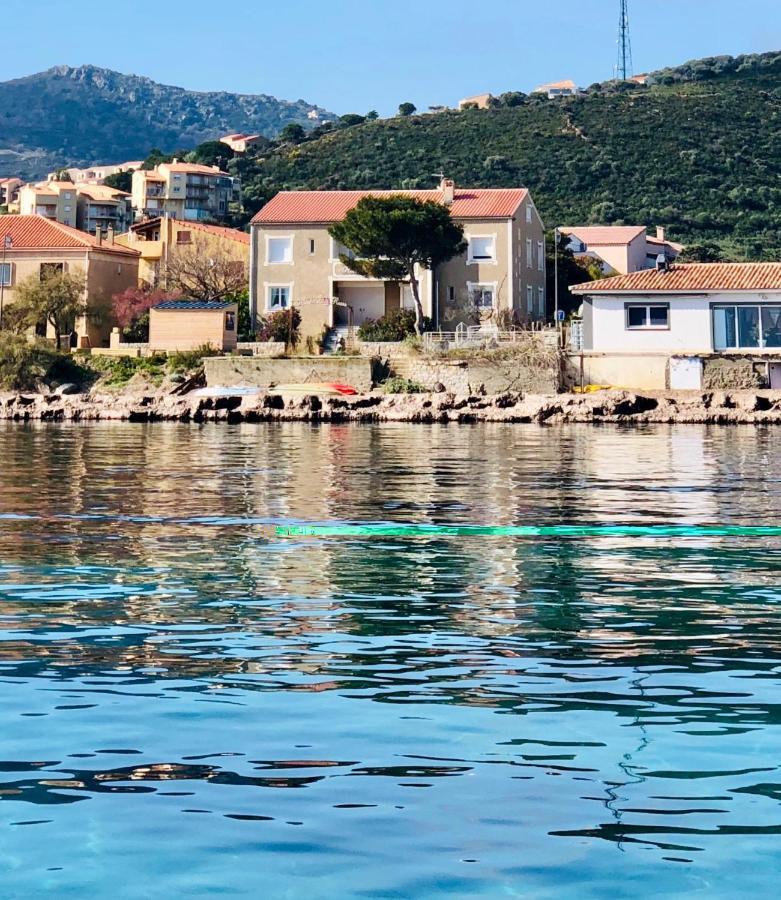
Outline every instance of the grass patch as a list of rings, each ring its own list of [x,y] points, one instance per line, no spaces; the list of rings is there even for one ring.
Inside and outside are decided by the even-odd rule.
[[[389,394],[413,394],[426,393],[427,391],[423,385],[416,381],[397,376],[393,376],[385,381],[382,386],[384,393]]]

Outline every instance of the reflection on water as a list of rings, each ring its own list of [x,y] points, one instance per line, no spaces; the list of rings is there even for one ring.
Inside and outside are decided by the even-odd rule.
[[[461,427],[103,426],[0,429],[0,690],[0,841],[4,895],[168,897],[181,894],[283,897],[576,896],[731,896],[750,889],[770,894],[780,859],[781,542],[751,538],[536,540],[434,536],[410,538],[272,538],[264,523],[593,524],[781,524],[781,463],[773,430],[668,428],[624,431],[590,428]]]

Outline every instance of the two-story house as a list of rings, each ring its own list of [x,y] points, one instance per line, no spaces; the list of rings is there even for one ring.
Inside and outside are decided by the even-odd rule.
[[[137,219],[154,218],[166,215],[189,221],[223,220],[229,212],[230,204],[240,199],[240,186],[239,181],[217,167],[186,163],[174,159],[171,163],[163,163],[150,170],[135,170],[132,177],[132,203]]]
[[[659,257],[663,256],[668,263],[673,262],[683,249],[682,245],[669,241],[666,237],[665,228],[657,228],[655,237],[648,235],[645,226],[563,226],[558,229],[568,247],[576,257],[594,260],[605,275],[626,274],[656,267]]]
[[[83,273],[86,279],[85,294],[88,312],[86,317],[74,324],[80,347],[107,346],[112,325],[111,304],[113,295],[137,284],[139,255],[136,250],[123,247],[44,217],[33,215],[6,215],[0,217],[0,245],[3,249],[0,265],[0,311],[4,312],[15,302],[18,285],[28,277],[43,278],[52,273]],[[47,336],[47,327],[43,322],[38,330],[39,336]],[[49,326],[48,337],[53,336]]]
[[[504,310],[518,321],[537,321],[545,318],[545,251],[544,226],[527,189],[462,189],[446,178],[437,190],[395,191],[300,191],[279,193],[253,218],[250,263],[250,308],[254,321],[270,312],[294,305],[302,316],[302,335],[316,337],[338,325],[357,325],[400,308],[414,308],[411,285],[361,277],[350,270],[339,258],[347,253],[329,234],[329,227],[338,222],[365,196],[406,195],[443,204],[463,228],[468,251],[433,271],[421,270],[418,283],[424,313],[440,328],[453,331],[459,322],[492,317]]]

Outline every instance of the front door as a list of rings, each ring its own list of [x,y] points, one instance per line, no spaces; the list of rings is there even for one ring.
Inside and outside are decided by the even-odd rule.
[[[781,390],[781,363],[768,363],[769,377],[769,385],[772,390]]]
[[[352,324],[357,326],[370,319],[375,320],[385,315],[385,290],[384,283],[376,284],[348,284],[342,283],[339,287],[339,299],[352,308]]]

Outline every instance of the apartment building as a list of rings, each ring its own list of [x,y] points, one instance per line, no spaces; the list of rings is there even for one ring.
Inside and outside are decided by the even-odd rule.
[[[533,94],[541,93],[546,94],[549,99],[555,99],[570,96],[575,96],[579,93],[579,89],[573,80],[562,80],[544,84],[539,86],[532,91]]]
[[[129,227],[132,215],[129,194],[103,185],[75,184],[68,181],[50,181],[25,185],[19,190],[19,213],[23,215],[40,215],[47,219],[93,234],[100,233],[105,237],[112,231],[117,234]]]
[[[188,221],[199,221],[220,220],[226,218],[231,204],[240,200],[240,182],[217,167],[183,163],[175,159],[170,163],[163,163],[150,170],[135,170],[132,180],[132,205],[137,219],[156,218],[167,215]]]
[[[544,226],[527,189],[463,189],[444,178],[438,190],[404,191],[307,191],[278,193],[253,219],[250,265],[250,307],[254,317],[295,305],[301,314],[303,335],[317,337],[325,330],[341,325],[357,325],[400,308],[415,308],[410,285],[357,276],[339,258],[347,252],[329,235],[329,228],[341,219],[365,196],[406,195],[447,206],[453,219],[463,226],[468,251],[433,271],[421,270],[417,278],[424,314],[445,330],[454,330],[458,323],[490,318],[505,310],[520,322],[542,321],[546,311]]]
[[[88,315],[74,325],[80,347],[107,347],[112,323],[110,308],[112,295],[137,284],[139,255],[137,251],[119,246],[39,215],[5,215],[0,218],[0,242],[5,244],[0,271],[0,301],[5,310],[14,302],[17,286],[28,276],[45,277],[46,273],[82,271],[85,275]],[[38,332],[40,336],[52,336],[43,324]]]
[[[150,219],[133,225],[126,234],[118,235],[115,240],[117,244],[138,251],[140,255],[138,278],[141,286],[164,287],[166,262],[176,250],[196,248],[210,257],[214,255],[232,260],[246,272],[249,264],[250,235],[239,230],[196,222],[187,222],[167,216],[160,218]]]
[[[268,143],[267,139],[261,134],[256,134],[234,133],[235,134],[226,135],[220,138],[220,142],[225,144],[237,153],[246,153],[248,149],[259,144]]]
[[[131,172],[143,165],[142,159],[115,164],[98,164],[84,168],[72,167],[64,170],[68,175],[74,184],[101,184],[111,175],[126,172]],[[49,173],[48,180],[57,180],[57,173]]]
[[[0,178],[0,205],[9,209],[15,206],[18,202],[19,190],[24,185],[21,179],[13,177],[8,177],[4,178]]]

